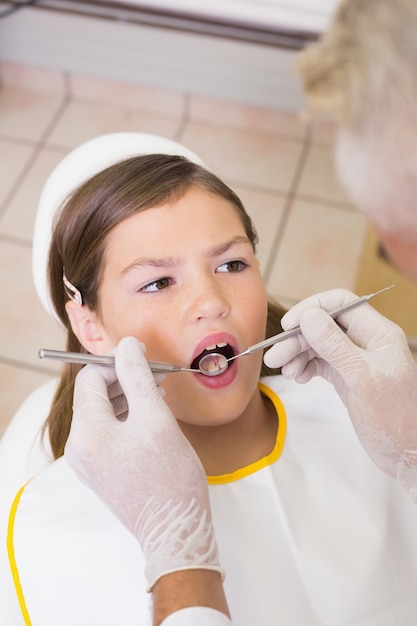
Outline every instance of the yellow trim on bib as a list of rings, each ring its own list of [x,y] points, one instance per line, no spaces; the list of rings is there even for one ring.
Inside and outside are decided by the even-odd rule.
[[[16,515],[20,500],[24,490],[28,483],[26,483],[18,492],[13,502],[10,513],[8,526],[7,539],[7,548],[11,572],[17,595],[19,604],[25,624],[27,626],[32,626],[32,624],[27,608],[19,575],[14,548],[14,528]]]
[[[214,485],[225,484],[239,480],[246,477],[275,462],[280,456],[282,452],[286,435],[286,427],[287,423],[285,409],[278,395],[263,383],[259,382],[258,387],[262,394],[271,400],[276,410],[278,422],[278,428],[277,435],[274,447],[271,453],[255,462],[249,465],[239,469],[231,473],[212,476],[207,476],[208,484]]]

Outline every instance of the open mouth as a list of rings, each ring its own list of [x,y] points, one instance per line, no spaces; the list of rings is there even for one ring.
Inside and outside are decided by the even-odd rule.
[[[228,359],[234,356],[235,352],[233,348],[230,344],[223,342],[224,343],[215,344],[208,346],[194,359],[190,367],[194,369],[199,369],[200,362],[203,357],[207,355],[216,353],[221,355]],[[231,364],[234,362],[232,360]]]

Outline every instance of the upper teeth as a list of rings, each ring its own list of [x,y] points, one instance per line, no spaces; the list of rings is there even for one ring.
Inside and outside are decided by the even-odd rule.
[[[214,344],[210,346],[207,346],[206,349],[207,350],[209,351],[214,350],[217,348],[222,348],[227,346],[227,342],[221,342],[223,343]]]

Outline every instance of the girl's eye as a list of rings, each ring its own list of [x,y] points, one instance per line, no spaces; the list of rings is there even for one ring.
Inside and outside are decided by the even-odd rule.
[[[172,284],[172,279],[168,278],[161,278],[146,285],[139,290],[142,292],[156,292],[165,289]]]
[[[247,267],[248,267],[248,264],[240,260],[233,260],[225,263],[219,266],[216,271],[219,272],[224,272],[228,273],[239,272],[243,270]]]

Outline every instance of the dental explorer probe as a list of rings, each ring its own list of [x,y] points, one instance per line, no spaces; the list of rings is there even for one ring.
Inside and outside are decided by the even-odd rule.
[[[295,335],[300,332],[300,326],[295,327],[280,333],[253,345],[242,352],[227,359],[222,353],[209,353],[202,357],[200,360],[198,369],[187,368],[165,362],[148,361],[150,369],[154,372],[161,372],[166,373],[186,371],[187,372],[201,373],[207,376],[216,376],[224,372],[228,367],[229,362],[239,357],[252,354],[258,351],[266,348]],[[106,355],[95,355],[87,353],[78,353],[55,350],[44,349],[40,349],[38,353],[39,358],[46,358],[73,363],[86,364],[92,363],[100,365],[114,366],[114,357]],[[373,293],[362,296],[327,313],[334,318],[344,312],[352,309],[382,293],[398,285],[398,282]],[[209,363],[213,363],[213,359],[218,359],[214,369],[209,370]]]
[[[245,350],[227,359],[223,357],[227,362],[232,361],[239,357],[254,353],[269,347],[283,340],[298,334],[301,330],[299,326],[295,326],[295,327],[273,336],[256,343]],[[384,288],[351,301],[338,307],[327,313],[334,318],[343,313],[358,306],[364,302],[367,302],[384,291],[397,287],[400,283],[395,283]],[[214,355],[208,354],[200,360],[199,367],[201,368],[205,358]]]
[[[199,369],[203,371],[206,375],[212,376],[222,374],[227,368],[229,362],[246,355],[250,355],[260,350],[264,349],[293,336],[301,332],[300,326],[295,327],[280,333],[264,340],[251,346],[245,350],[231,357],[227,358],[222,354],[218,353],[210,353],[202,357],[199,363]],[[333,318],[366,302],[378,295],[400,284],[396,283],[370,294],[364,295],[331,311],[327,313]],[[209,371],[209,364],[216,357],[222,357],[215,365],[214,371]],[[207,364],[205,368],[204,363]]]

